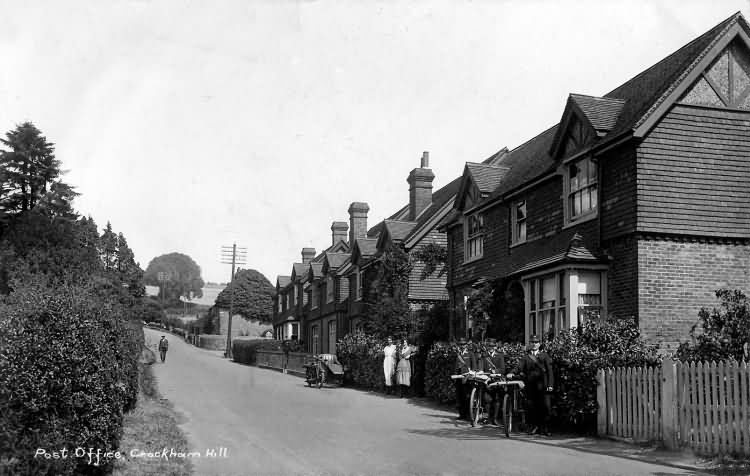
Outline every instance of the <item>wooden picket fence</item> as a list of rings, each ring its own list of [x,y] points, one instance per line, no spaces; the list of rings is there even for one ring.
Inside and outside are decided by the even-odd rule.
[[[660,368],[641,367],[609,368],[599,371],[597,397],[599,408],[598,430],[600,434],[642,441],[661,441],[669,448],[688,446],[698,453],[708,455],[735,455],[750,456],[750,369],[746,362],[719,362],[683,363],[665,359]]]

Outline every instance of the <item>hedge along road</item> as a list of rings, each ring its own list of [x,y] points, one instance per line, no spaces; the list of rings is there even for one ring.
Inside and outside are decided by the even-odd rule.
[[[702,474],[688,467],[656,463],[653,457],[634,456],[638,451],[627,445],[583,438],[531,437],[522,436],[506,439],[496,427],[471,428],[468,423],[456,422],[450,408],[438,407],[423,399],[410,401],[349,388],[308,388],[303,379],[276,371],[237,364],[224,359],[219,352],[202,350],[185,343],[178,336],[169,335],[170,346],[165,365],[158,362],[153,365],[160,391],[186,419],[183,426],[191,448],[175,448],[175,452],[196,452],[202,456],[192,458],[197,475],[378,474],[404,474],[613,475]],[[155,347],[160,331],[145,329],[146,339]],[[158,441],[151,451],[164,450]],[[217,456],[206,456],[206,451],[214,449]],[[226,447],[226,456],[218,449]]]

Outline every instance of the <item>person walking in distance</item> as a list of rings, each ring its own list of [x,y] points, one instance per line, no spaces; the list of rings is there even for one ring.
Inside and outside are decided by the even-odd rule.
[[[549,422],[551,411],[551,395],[554,385],[554,378],[551,358],[546,352],[540,351],[540,339],[535,335],[530,338],[530,348],[528,353],[522,357],[515,372],[524,380],[527,395],[531,405],[532,434],[537,433],[541,430],[545,435],[549,435]],[[510,373],[506,376],[511,379],[514,374]]]
[[[158,348],[160,355],[161,360],[164,364],[166,358],[166,354],[168,350],[168,341],[165,336],[162,335],[160,340],[158,344]]]

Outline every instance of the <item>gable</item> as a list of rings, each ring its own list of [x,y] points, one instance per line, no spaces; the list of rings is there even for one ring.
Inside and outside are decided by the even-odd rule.
[[[568,126],[562,140],[562,157],[569,156],[583,149],[592,143],[596,137],[594,130],[589,124],[585,124],[577,114],[573,114],[568,124]]]
[[[721,108],[750,110],[750,49],[740,40],[735,38],[724,50],[720,52],[710,65],[699,74],[698,78],[678,102],[682,104],[705,106]]]
[[[460,210],[470,209],[479,203],[484,197],[472,176],[468,166],[466,166],[461,186],[458,193],[458,199],[456,202],[456,208]]]

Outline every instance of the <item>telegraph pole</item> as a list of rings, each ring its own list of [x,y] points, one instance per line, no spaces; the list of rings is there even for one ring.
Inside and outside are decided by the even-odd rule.
[[[235,242],[231,247],[227,246],[222,246],[222,264],[231,264],[232,267],[231,276],[229,287],[230,291],[230,301],[227,330],[227,339],[225,357],[232,358],[231,339],[232,316],[233,312],[234,289],[233,285],[235,274],[235,266],[239,264],[246,264],[246,252],[247,248],[243,247],[238,248]],[[219,316],[219,323],[220,321],[220,314]]]

